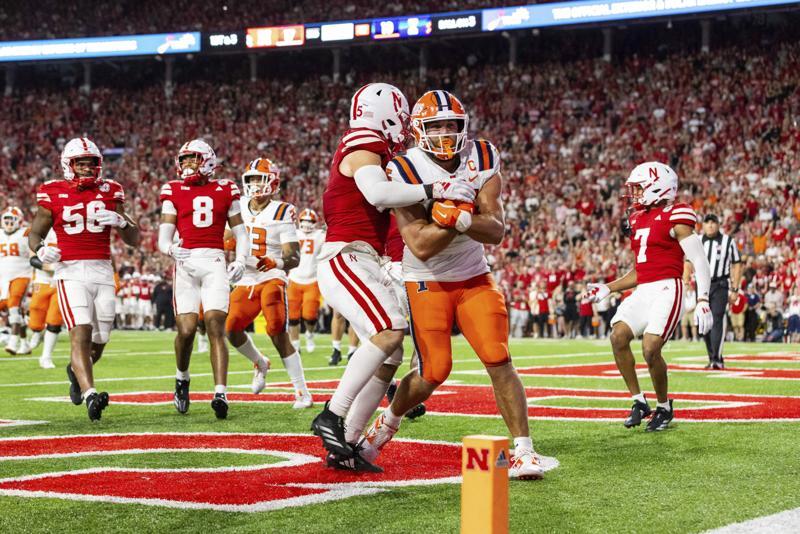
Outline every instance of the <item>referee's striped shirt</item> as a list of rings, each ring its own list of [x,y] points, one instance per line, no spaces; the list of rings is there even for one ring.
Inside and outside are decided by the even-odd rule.
[[[710,266],[712,281],[722,280],[727,280],[730,274],[731,263],[741,263],[741,257],[737,247],[732,237],[719,232],[713,237],[709,237],[704,234],[702,240],[705,252]]]

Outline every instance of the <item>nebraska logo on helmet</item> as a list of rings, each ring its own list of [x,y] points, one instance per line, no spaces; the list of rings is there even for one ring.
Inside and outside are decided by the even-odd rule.
[[[631,202],[633,209],[637,210],[657,204],[663,201],[670,203],[677,197],[678,178],[675,172],[668,166],[659,162],[647,162],[639,165],[633,169],[626,181],[626,193],[622,197]]]
[[[20,228],[23,218],[22,212],[19,207],[9,206],[2,213],[1,219],[2,221],[2,226],[6,233],[10,234],[16,231]]]
[[[65,180],[74,183],[80,188],[87,188],[97,183],[101,178],[103,156],[94,142],[84,137],[72,139],[65,145],[60,158],[63,173]],[[93,166],[87,167],[83,166],[79,169],[80,175],[76,171],[75,164],[79,159],[92,158],[96,161]]]
[[[300,213],[299,218],[299,223],[300,229],[305,232],[309,232],[313,231],[316,226],[318,222],[318,216],[314,210],[307,208]]]
[[[266,158],[256,158],[248,164],[242,176],[242,183],[244,195],[249,198],[276,194],[280,187],[280,170],[272,161]]]
[[[411,118],[412,131],[418,148],[435,156],[440,159],[448,160],[452,158],[466,146],[469,119],[464,107],[456,97],[447,91],[435,90],[423,94],[414,106]],[[455,121],[456,125],[456,131],[443,131],[438,128],[434,134],[428,132],[435,122]]]
[[[367,128],[382,132],[387,139],[397,144],[403,143],[408,137],[409,106],[406,98],[398,88],[386,83],[370,83],[360,88],[354,95],[351,101],[351,111],[349,124],[351,128]]]
[[[184,182],[190,185],[201,181],[210,179],[214,174],[217,167],[217,158],[215,153],[208,143],[200,139],[195,139],[184,144],[179,151],[175,161],[177,174]],[[185,169],[181,166],[182,161],[188,158],[193,155],[195,159],[195,166],[187,165]]]

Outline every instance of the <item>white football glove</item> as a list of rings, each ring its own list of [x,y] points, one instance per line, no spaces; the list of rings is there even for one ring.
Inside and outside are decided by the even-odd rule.
[[[702,300],[698,300],[697,304],[694,311],[694,322],[697,326],[699,335],[705,335],[712,329],[714,321],[712,313],[708,301]]]
[[[438,200],[450,200],[460,202],[473,203],[476,195],[476,191],[469,183],[458,181],[440,181],[433,183],[432,194],[432,198]]]
[[[96,211],[95,218],[96,222],[102,226],[107,226],[124,228],[128,225],[128,221],[121,215],[115,211],[104,209]]]
[[[168,253],[171,256],[176,260],[181,261],[188,259],[191,255],[191,250],[181,247],[183,239],[170,246]]]
[[[37,257],[41,260],[43,264],[50,264],[59,262],[61,258],[61,252],[59,248],[52,246],[46,245],[39,248],[36,252]]]
[[[586,290],[582,296],[582,298],[588,298],[592,302],[596,303],[601,301],[606,298],[610,294],[610,290],[606,284],[601,284],[589,283]]]
[[[236,283],[241,279],[244,274],[245,266],[243,262],[236,260],[228,264],[227,268],[227,272],[228,278],[231,283]]]

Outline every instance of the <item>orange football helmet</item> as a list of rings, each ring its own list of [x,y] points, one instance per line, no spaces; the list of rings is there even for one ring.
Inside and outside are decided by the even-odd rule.
[[[451,159],[466,146],[469,117],[461,102],[449,92],[441,90],[427,91],[415,104],[411,116],[411,127],[418,147],[440,159],[447,160]],[[457,132],[447,132],[431,134],[428,130],[432,123],[449,120],[455,121],[459,126]]]
[[[267,158],[257,158],[248,164],[242,176],[242,189],[246,197],[254,197],[272,195],[278,192],[280,188],[280,171],[276,164]]]
[[[23,214],[20,208],[14,206],[10,206],[3,210],[0,220],[2,221],[2,227],[9,235],[19,229],[23,220]]]
[[[313,209],[306,208],[300,213],[299,218],[299,223],[300,229],[306,232],[313,231],[318,223],[319,219],[317,214]]]

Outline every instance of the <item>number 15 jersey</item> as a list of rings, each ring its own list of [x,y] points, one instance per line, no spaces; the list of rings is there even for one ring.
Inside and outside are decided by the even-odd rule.
[[[231,208],[240,199],[240,193],[236,184],[231,179],[211,180],[204,184],[188,185],[180,180],[172,180],[161,187],[160,198],[162,204],[169,200],[175,209],[177,216],[177,230],[183,241],[181,246],[186,249],[207,248],[223,250],[225,228]]]
[[[678,224],[682,224],[694,227],[697,221],[696,214],[688,204],[678,203],[670,205],[653,207],[636,211],[629,216],[631,231],[631,244],[635,257],[635,266],[638,284],[642,284],[666,279],[683,278],[684,253],[678,241],[674,236],[673,227]]]

